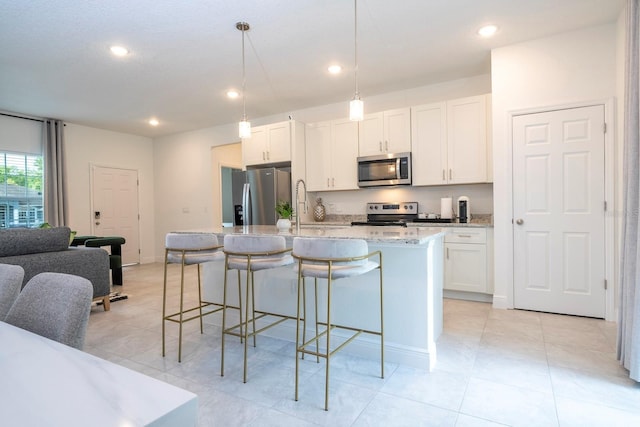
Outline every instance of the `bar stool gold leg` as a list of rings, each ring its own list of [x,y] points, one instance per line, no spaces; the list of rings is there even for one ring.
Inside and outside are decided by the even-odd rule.
[[[228,261],[229,260],[225,259],[225,264],[223,284],[223,299],[222,322],[222,326],[221,349],[221,371],[220,375],[224,377],[224,365],[225,343],[226,318],[227,304],[227,283]]]
[[[168,262],[167,259],[168,255],[168,251],[165,251],[164,279],[163,292],[163,308],[162,317],[163,315],[162,324],[162,356],[165,357],[165,334],[166,330],[165,326],[166,322],[165,317],[166,319],[166,305],[167,283],[167,266]]]
[[[327,323],[326,346],[326,362],[325,385],[325,411],[328,411],[329,381],[330,373],[330,359],[331,355],[330,346],[331,320],[331,263],[329,263],[329,270],[327,287]]]

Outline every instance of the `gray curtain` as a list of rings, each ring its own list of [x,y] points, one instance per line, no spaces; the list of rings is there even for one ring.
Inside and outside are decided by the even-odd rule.
[[[67,193],[66,174],[64,151],[64,123],[59,120],[45,119],[43,126],[44,166],[45,193],[44,194],[44,211],[45,221],[54,226],[65,226],[68,224]]]
[[[618,358],[623,366],[630,371],[630,377],[636,381],[640,381],[640,233],[639,220],[640,198],[640,166],[639,67],[638,0],[627,0],[625,87],[624,133],[623,208],[621,266],[621,279],[619,297]]]

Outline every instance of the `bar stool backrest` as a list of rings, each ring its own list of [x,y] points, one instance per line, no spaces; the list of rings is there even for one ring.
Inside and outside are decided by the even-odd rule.
[[[224,240],[224,250],[228,252],[242,253],[246,254],[278,251],[286,249],[286,242],[283,236],[257,235],[225,235]]]
[[[362,257],[368,254],[368,245],[365,240],[355,239],[316,238],[296,237],[293,242],[293,253],[297,256],[305,258],[321,258],[330,259],[353,258]],[[365,265],[370,261],[365,258],[360,260],[350,261],[335,262],[334,265]],[[311,260],[305,260],[304,262],[310,264],[319,263]]]
[[[165,247],[169,250],[167,254],[167,263],[181,263],[183,251],[185,256],[185,264],[192,264],[210,261],[214,259],[222,259],[223,253],[217,248],[219,245],[217,237],[211,233],[168,233],[165,238]]]

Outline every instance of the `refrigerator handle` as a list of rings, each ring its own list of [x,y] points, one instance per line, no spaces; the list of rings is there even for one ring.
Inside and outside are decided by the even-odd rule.
[[[251,225],[252,220],[251,216],[251,212],[249,204],[250,200],[250,183],[244,183],[243,188],[242,204],[243,208],[243,225]]]

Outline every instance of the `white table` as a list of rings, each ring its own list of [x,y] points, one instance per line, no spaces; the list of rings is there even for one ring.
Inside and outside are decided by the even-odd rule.
[[[91,426],[128,427],[148,425],[161,426],[195,426],[197,422],[197,396],[192,393],[110,362],[0,321],[0,424],[7,426]]]

